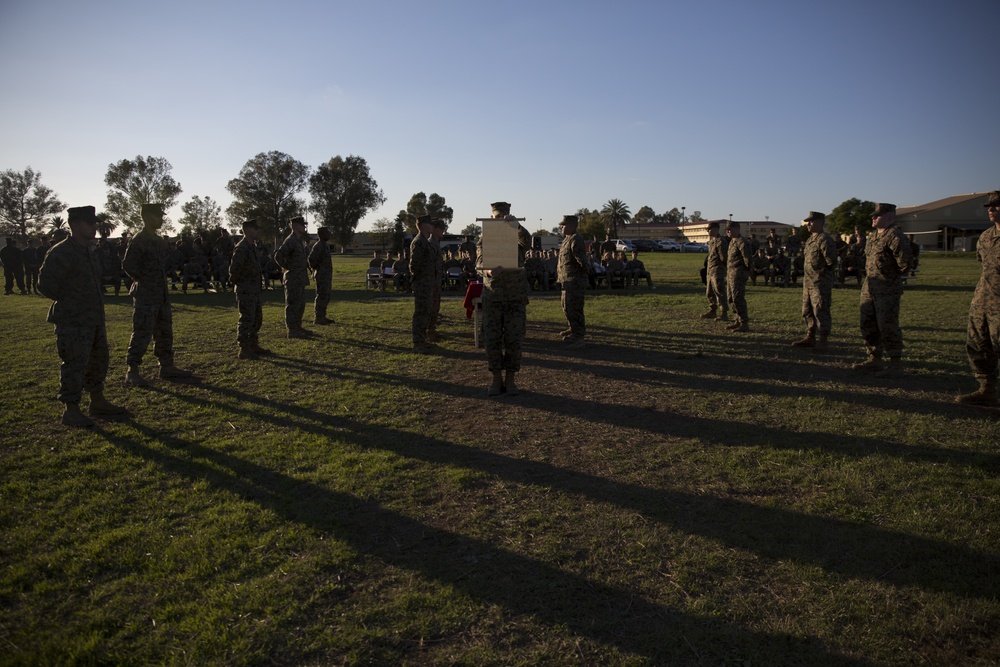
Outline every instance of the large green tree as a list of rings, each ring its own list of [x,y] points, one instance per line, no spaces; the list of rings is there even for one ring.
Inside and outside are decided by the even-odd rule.
[[[587,208],[581,208],[576,213],[578,220],[578,224],[577,233],[581,235],[584,239],[589,239],[600,240],[604,238],[606,230],[600,211]]]
[[[418,192],[411,197],[407,204],[406,212],[407,220],[407,228],[410,233],[416,233],[416,219],[423,215],[427,215],[444,220],[447,227],[452,222],[454,214],[452,207],[447,206],[445,198],[434,192],[429,197],[423,192]]]
[[[263,237],[271,239],[287,235],[287,219],[305,214],[306,206],[305,201],[295,196],[308,184],[310,171],[309,167],[280,151],[261,152],[245,163],[238,176],[227,183],[227,190],[234,196],[234,201],[227,207],[226,212],[231,225],[240,225],[243,221],[253,218],[257,220]]]
[[[871,216],[876,206],[875,202],[851,198],[838,205],[827,217],[825,228],[828,233],[848,235],[853,234],[856,226],[865,235],[871,228]]]
[[[628,207],[622,200],[616,199],[611,199],[602,207],[601,212],[602,221],[608,234],[613,238],[618,238],[620,230],[625,223],[631,220],[631,214]]]
[[[652,208],[648,206],[642,206],[632,217],[632,222],[635,224],[648,224],[654,222],[657,216]]]
[[[366,161],[362,157],[350,155],[345,158],[338,156],[319,166],[309,180],[309,190],[313,200],[310,208],[319,218],[322,224],[330,229],[333,239],[344,248],[350,244],[358,224],[367,213],[384,203],[386,198],[371,174]]]
[[[222,219],[220,206],[210,197],[202,197],[196,195],[181,206],[182,216],[178,221],[182,227],[182,233],[195,234],[201,233],[214,228],[221,227]]]
[[[111,221],[134,232],[142,227],[140,210],[143,203],[162,203],[165,211],[176,204],[177,199],[182,190],[180,185],[171,175],[172,166],[166,158],[160,157],[139,155],[133,160],[124,159],[109,166],[105,176],[105,183],[109,188],[105,209]],[[162,231],[168,232],[173,229],[169,221],[166,217]]]
[[[29,166],[22,172],[8,169],[0,173],[0,232],[5,236],[16,236],[23,242],[32,234],[41,233],[54,215],[61,212],[65,207],[52,190],[41,183],[41,173],[35,171]]]

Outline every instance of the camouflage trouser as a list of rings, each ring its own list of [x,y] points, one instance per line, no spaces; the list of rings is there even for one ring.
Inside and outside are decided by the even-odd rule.
[[[109,366],[109,348],[104,324],[85,327],[59,325],[55,327],[58,354],[61,360],[60,373],[60,388],[56,398],[65,403],[79,403],[84,389],[89,392],[102,391]]]
[[[902,333],[898,323],[901,294],[870,294],[866,282],[862,289],[860,303],[860,329],[869,354],[879,358],[884,354],[889,357],[900,357],[903,349]]]
[[[173,359],[172,332],[172,313],[170,303],[166,300],[152,303],[133,299],[134,306],[133,319],[133,330],[127,352],[127,365],[132,366],[141,364],[143,357],[152,339],[154,343],[154,354],[161,365],[172,365]]]
[[[412,337],[414,345],[426,343],[428,330],[431,326],[433,306],[433,286],[429,284],[423,284],[415,282],[412,287],[414,295],[414,311],[412,323]]]
[[[831,332],[832,324],[831,308],[832,302],[832,283],[825,284],[804,282],[803,286],[802,309],[802,315],[805,321],[808,334],[814,334],[827,335]]]
[[[998,367],[998,351],[1000,351],[1000,309],[991,311],[978,307],[974,302],[969,314],[966,348],[969,360],[975,374],[978,379],[996,378]]]
[[[572,283],[564,284],[561,296],[562,308],[571,329],[573,338],[583,338],[586,332],[584,310],[585,288]]]
[[[488,367],[491,372],[507,371],[518,372],[520,368],[521,353],[526,329],[526,305],[523,300],[517,301],[504,301],[493,298],[488,289],[483,291],[483,334],[488,363]]]
[[[37,291],[37,286],[39,274],[39,267],[32,266],[32,267],[25,267],[25,278],[27,291]]]
[[[5,293],[8,294],[12,293],[15,281],[18,287],[21,292],[25,292],[24,279],[24,273],[23,268],[19,267],[8,268],[4,266],[5,286]]]
[[[319,320],[326,319],[328,306],[330,301],[332,276],[328,274],[324,275],[315,275],[316,287],[316,293],[314,305],[314,309],[315,319]]]
[[[749,275],[748,271],[740,269],[741,270],[728,271],[726,284],[727,288],[727,298],[730,309],[736,314],[738,320],[742,322],[749,322],[748,313],[748,308],[746,298],[746,285]]]
[[[723,313],[727,312],[726,274],[722,272],[716,273],[710,272],[706,272],[706,296],[710,308],[715,309],[720,306]]]
[[[436,279],[432,287],[432,297],[431,310],[429,322],[429,331],[435,331],[437,326],[437,319],[440,312],[440,306],[442,290],[442,284],[440,279]]]
[[[284,281],[285,307],[284,311],[286,328],[290,330],[302,328],[302,320],[305,309],[305,291],[306,281],[290,276],[286,272]]]
[[[257,342],[259,331],[262,325],[262,312],[261,295],[257,293],[251,294],[237,294],[236,298],[239,315],[237,330],[237,340],[240,345]]]

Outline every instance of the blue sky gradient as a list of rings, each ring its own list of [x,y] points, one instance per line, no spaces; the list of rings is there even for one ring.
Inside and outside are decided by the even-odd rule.
[[[764,219],[796,224],[809,210],[828,211],[850,196],[911,206],[955,194],[1000,189],[997,131],[1000,1],[808,2],[711,0],[699,2],[294,2],[80,2],[7,0],[0,5],[0,169],[34,167],[67,205],[105,204],[107,165],[140,154],[166,157],[184,190],[179,201],[209,195],[225,208],[232,200],[224,186],[254,154],[278,149],[313,167],[339,154],[364,156],[388,200],[358,227],[395,214],[418,191],[441,193],[455,210],[455,230],[489,213],[488,202],[506,198],[531,229],[554,227],[563,214],[620,198],[635,212],[645,204],[659,213],[682,205],[709,218]]]

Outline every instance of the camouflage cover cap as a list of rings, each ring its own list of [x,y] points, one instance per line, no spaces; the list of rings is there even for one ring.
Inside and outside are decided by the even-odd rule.
[[[288,222],[289,226],[296,224],[300,224],[304,226],[307,224],[304,218],[300,216],[291,218]]]
[[[258,222],[256,219],[250,219],[242,222],[242,228],[245,229],[250,228],[259,229]]]
[[[434,226],[443,230],[447,228],[446,224],[444,220],[440,218],[434,218],[430,221]]]
[[[727,224],[727,230],[734,229],[739,230],[740,228],[740,224],[739,222],[730,220]]]
[[[82,222],[96,223],[96,211],[94,206],[82,206],[82,207],[68,208],[68,223],[71,224]]]
[[[491,210],[495,213],[502,215],[509,215],[511,206],[508,202],[499,201],[497,202],[491,203]]]
[[[988,194],[987,202],[986,202],[983,207],[1000,206],[1000,191],[993,191]]]
[[[417,225],[428,224],[434,224],[430,215],[422,215],[417,218]]]
[[[896,210],[896,205],[887,203],[878,203],[871,217],[874,218],[887,213],[894,213]]]
[[[710,231],[711,230],[713,229],[718,230],[720,225],[719,221],[713,221],[708,223],[707,227]]]
[[[575,215],[564,215],[562,220],[559,226],[568,225],[574,225],[578,224],[578,217]]]
[[[804,222],[825,221],[826,216],[824,213],[815,211],[810,211],[808,216],[802,220]]]
[[[162,203],[147,203],[141,204],[140,211],[141,215],[144,215],[148,213],[157,214],[163,215],[163,207]]]

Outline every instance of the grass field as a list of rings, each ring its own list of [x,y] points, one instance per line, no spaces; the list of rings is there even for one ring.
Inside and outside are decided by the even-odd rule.
[[[132,305],[126,297],[106,299],[112,359],[107,396],[128,406],[130,417],[72,431],[59,425],[55,344],[44,297],[0,297],[2,469],[0,483],[0,664],[47,665],[607,664],[616,665],[994,665],[1000,662],[1000,424],[992,413],[952,404],[955,394],[976,387],[964,356],[965,320],[979,266],[968,256],[924,255],[921,274],[902,298],[907,377],[893,381],[853,376],[848,367],[865,356],[858,332],[858,288],[835,290],[832,350],[822,357],[787,345],[802,334],[799,289],[749,288],[752,333],[734,335],[699,317],[705,298],[696,274],[705,255],[645,256],[659,289],[587,296],[588,348],[575,354],[562,350],[556,334],[564,325],[557,295],[543,294],[531,302],[520,397],[486,398],[489,376],[458,296],[446,295],[441,353],[424,357],[410,353],[411,299],[362,289],[364,258],[335,258],[334,324],[308,340],[284,340],[279,292],[266,293],[261,342],[277,356],[250,362],[237,362],[233,296],[194,293],[173,298],[176,362],[201,376],[197,384],[156,381],[149,390],[122,387]]]

